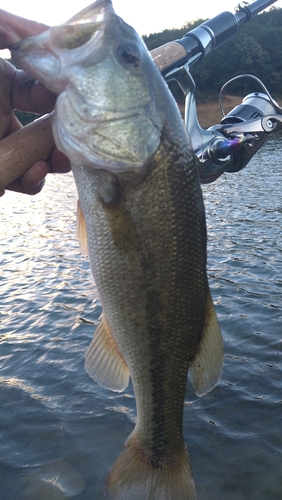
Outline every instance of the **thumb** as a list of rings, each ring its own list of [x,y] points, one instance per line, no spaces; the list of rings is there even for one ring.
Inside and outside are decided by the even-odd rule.
[[[35,22],[12,14],[4,10],[0,9],[0,49],[8,48],[14,43],[16,43],[26,38],[40,33],[47,30],[49,28],[47,25]]]

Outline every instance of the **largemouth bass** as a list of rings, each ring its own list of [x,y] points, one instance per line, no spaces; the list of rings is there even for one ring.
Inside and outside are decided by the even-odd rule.
[[[124,391],[131,377],[136,400],[137,416],[136,425],[108,476],[105,486],[105,498],[115,500],[196,500],[196,492],[182,430],[183,407],[188,369],[197,394],[201,395],[211,390],[220,378],[223,358],[222,339],[209,290],[206,272],[206,234],[204,209],[200,185],[188,136],[175,102],[143,43],[135,31],[115,14],[110,0],[98,0],[66,23],[20,43],[13,49],[13,59],[25,70],[58,94],[54,123],[54,135],[57,147],[70,158],[82,212],[79,218],[79,232],[83,249],[87,246],[91,266],[103,309],[103,316],[86,355],[86,370],[95,381],[113,391]],[[83,240],[87,232],[87,245]]]

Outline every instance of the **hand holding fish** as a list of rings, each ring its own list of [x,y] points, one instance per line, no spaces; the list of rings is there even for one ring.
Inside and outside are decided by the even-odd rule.
[[[25,72],[18,70],[6,60],[0,60],[0,114],[1,118],[0,127],[0,138],[7,142],[7,155],[12,156],[15,151],[22,149],[21,155],[24,156],[24,140],[17,141],[17,135],[10,135],[20,130],[22,126],[14,113],[14,109],[42,114],[50,111],[54,108],[56,97],[53,93],[47,90],[46,87],[28,76]],[[45,157],[43,152],[42,159],[35,158],[34,164],[20,177],[6,186],[6,188],[12,190],[29,194],[36,194],[43,188],[45,176],[50,172],[66,172],[70,170],[69,162],[64,155],[55,148],[49,158]],[[0,9],[1,18],[0,23],[0,49],[6,48],[24,37],[39,33],[47,29],[47,26],[15,16]],[[6,175],[5,168],[6,160],[1,152],[2,156],[2,161],[0,161],[0,186],[2,177]],[[4,190],[0,190],[0,194],[4,194]],[[39,129],[38,125],[35,126]]]

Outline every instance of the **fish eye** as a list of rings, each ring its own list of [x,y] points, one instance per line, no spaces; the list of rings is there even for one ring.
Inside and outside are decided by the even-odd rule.
[[[126,64],[127,65],[132,65],[136,70],[139,66],[140,60],[140,52],[138,47],[132,44],[127,43],[119,46],[118,51],[119,58],[121,59],[122,63]]]

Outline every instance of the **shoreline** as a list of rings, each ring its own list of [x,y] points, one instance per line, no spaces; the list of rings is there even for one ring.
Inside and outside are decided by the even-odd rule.
[[[206,129],[213,125],[219,124],[223,118],[220,109],[219,104],[218,97],[207,97],[197,102],[197,113],[199,122],[202,127]],[[222,100],[223,108],[225,115],[229,113],[234,107],[242,103],[242,97],[240,96],[224,95]],[[273,97],[274,100],[277,101],[280,107],[282,99],[279,97]],[[180,105],[180,110],[183,117],[184,115],[184,105]]]
[[[209,127],[220,123],[223,117],[220,110],[218,98],[207,98],[197,103],[197,113],[199,122],[202,127],[206,129]],[[236,106],[242,102],[242,98],[238,96],[225,95],[223,99],[223,108],[226,115],[230,111]],[[182,116],[184,116],[184,105],[179,106]]]

